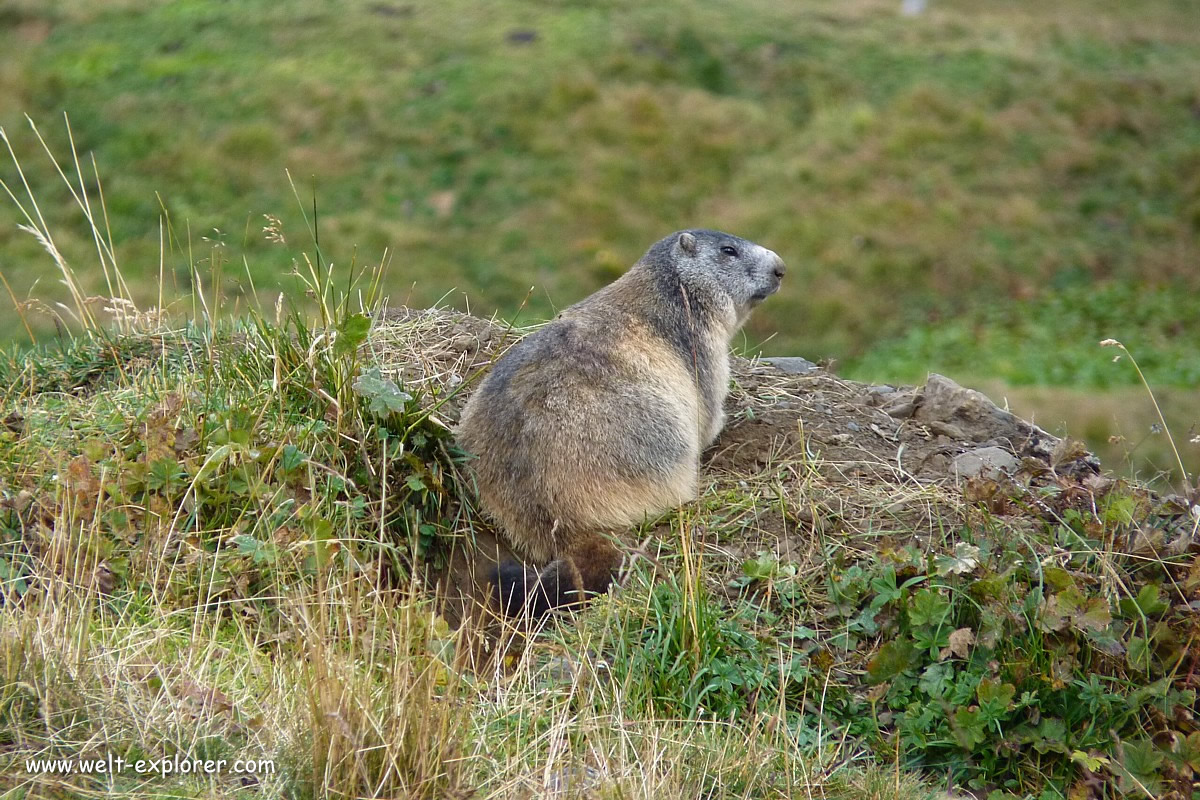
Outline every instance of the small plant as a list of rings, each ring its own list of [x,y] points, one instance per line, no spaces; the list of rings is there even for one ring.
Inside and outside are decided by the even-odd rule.
[[[1136,595],[1111,603],[1098,582],[1084,576],[1088,560],[1082,551],[1063,567],[1039,565],[998,536],[957,543],[953,554],[927,559],[913,552],[905,565],[880,564],[861,599],[885,638],[867,667],[866,678],[882,737],[880,747],[888,753],[896,746],[912,763],[947,771],[973,786],[986,786],[1002,776],[1001,786],[1017,794],[1040,791],[1044,781],[1064,792],[1085,770],[1110,774],[1125,784],[1124,772],[1134,771],[1143,783],[1157,784],[1161,775],[1144,767],[1148,760],[1106,760],[1122,740],[1131,743],[1127,753],[1138,754],[1151,733],[1195,701],[1194,691],[1172,685],[1183,659],[1187,612],[1153,584],[1144,584]],[[1108,508],[1123,507],[1125,498],[1114,497]],[[1106,521],[1100,535],[1122,524]]]
[[[685,597],[676,579],[669,579],[651,586],[643,619],[640,609],[630,609],[622,620],[630,626],[615,635],[610,661],[615,666],[614,680],[621,685],[627,701],[642,707],[646,713],[678,717],[730,719],[747,710],[754,696],[771,677],[758,641],[735,618],[731,619],[718,608],[702,589],[696,597],[693,617],[685,613]]]
[[[880,757],[945,776],[951,785],[996,792],[994,797],[1075,797],[1088,786],[1108,785],[1121,794],[1154,796],[1189,783],[1194,687],[1186,675],[1195,623],[1185,595],[1195,581],[1192,557],[1150,558],[1123,550],[1149,526],[1191,524],[1169,505],[1153,507],[1142,490],[1105,480],[1093,494],[1067,482],[1038,491],[1036,501],[1017,485],[1008,488],[1010,505],[1037,510],[1037,529],[1009,527],[1015,521],[986,513],[971,520],[944,549],[888,544],[874,555],[844,563],[834,557],[827,562],[824,605],[801,602],[808,582],[801,572],[766,552],[745,561],[732,586],[745,592],[771,631],[793,626],[791,665],[799,667],[792,690],[804,690],[814,676],[822,679],[822,718],[807,717],[809,706],[784,704],[796,712],[797,742],[816,743],[802,732],[822,723],[869,745]],[[1060,558],[1046,560],[1036,541],[1056,542]],[[1004,507],[996,495],[968,485],[967,496],[990,496],[993,508]],[[777,698],[765,685],[759,698]]]

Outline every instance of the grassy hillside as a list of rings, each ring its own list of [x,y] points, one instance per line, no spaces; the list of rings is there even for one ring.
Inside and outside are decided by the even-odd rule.
[[[1097,327],[1154,361],[1148,368],[1156,385],[1194,383],[1197,366],[1188,332],[1200,324],[1200,124],[1200,16],[1191,2],[935,2],[919,18],[902,17],[894,0],[793,3],[767,2],[566,3],[244,2],[0,2],[0,119],[35,186],[50,187],[52,175],[21,115],[31,114],[58,153],[68,152],[60,114],[67,111],[89,180],[95,155],[120,261],[144,300],[157,299],[160,212],[168,213],[167,291],[187,291],[191,263],[225,263],[227,293],[274,290],[290,267],[290,256],[263,238],[264,213],[280,217],[286,238],[305,238],[287,169],[307,206],[316,192],[322,244],[341,258],[373,263],[391,253],[391,296],[427,303],[444,296],[482,312],[547,314],[613,278],[660,235],[686,225],[720,226],[768,243],[793,266],[786,288],[752,322],[751,340],[772,336],[768,350],[834,358],[860,375],[959,368],[1013,382],[1103,385],[1135,382],[1127,373],[1101,372],[1106,357],[1093,349]],[[0,206],[0,270],[23,298],[47,264],[10,203]],[[91,233],[72,219],[66,191],[39,197],[62,250],[73,261],[92,258]],[[5,314],[0,335],[18,337],[19,321]],[[0,175],[19,192],[20,182],[10,165]],[[44,298],[58,289],[44,279],[34,294]]]
[[[369,279],[344,291],[342,273],[316,272],[306,290],[320,312],[310,319],[285,303],[218,326],[131,312],[122,332],[95,330],[27,354],[0,357],[0,791],[11,797],[543,798],[919,800],[967,792],[997,800],[1096,796],[1187,798],[1200,765],[1192,598],[1199,584],[1195,508],[1072,467],[1070,453],[1024,468],[1018,482],[919,480],[872,419],[884,413],[837,395],[844,382],[827,376],[805,389],[768,367],[738,373],[729,430],[703,473],[699,500],[627,534],[640,553],[622,590],[531,634],[495,625],[450,628],[419,575],[439,576],[485,532],[445,423],[472,377],[463,350],[487,360],[482,339],[408,320],[370,322],[352,298],[378,303]],[[226,761],[212,773],[53,774],[31,771],[30,759],[106,759]],[[892,419],[932,455],[943,439]],[[838,445],[857,436],[881,450],[854,453]],[[427,367],[428,381],[402,379],[416,365]],[[191,301],[219,313],[214,296]]]

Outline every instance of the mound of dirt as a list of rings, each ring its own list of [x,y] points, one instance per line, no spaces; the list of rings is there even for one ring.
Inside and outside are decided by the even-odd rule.
[[[936,373],[918,388],[846,381],[801,358],[747,359],[733,358],[734,387],[727,404],[729,423],[707,459],[711,468],[747,472],[758,469],[780,450],[820,452],[820,466],[836,475],[873,473],[896,480],[953,481],[980,475],[1016,475],[1022,471],[1080,476],[1099,472],[1099,461],[1075,443],[1062,440],[1002,409],[985,396]],[[446,421],[453,424],[474,383],[493,361],[526,331],[450,310],[385,309],[376,322],[370,345],[377,362],[405,385],[425,389]]]
[[[733,368],[735,387],[730,396],[729,423],[716,446],[710,465],[748,472],[766,463],[782,442],[786,449],[820,450],[820,467],[841,466],[834,474],[862,475],[869,471],[887,480],[953,481],[984,475],[991,477],[1014,476],[1024,470],[1040,474],[1048,471],[1076,476],[1098,473],[1099,461],[1076,444],[1058,438],[1002,409],[981,393],[959,385],[945,376],[934,374],[920,387],[900,387],[846,381],[818,368],[802,374],[789,373],[768,362],[735,358]]]
[[[709,543],[732,564],[764,548],[799,563],[818,557],[814,535],[843,528],[918,539],[963,514],[963,491],[986,495],[987,487],[1100,481],[1098,460],[1079,444],[1053,436],[997,406],[985,396],[936,373],[918,387],[866,384],[841,378],[800,359],[733,359],[727,426],[703,460],[702,497],[740,489],[765,500],[728,524],[738,535],[720,534]],[[408,386],[420,387],[442,421],[453,426],[470,391],[493,361],[525,331],[445,309],[417,310],[390,309],[378,317],[368,345],[379,367]],[[475,552],[483,551],[491,563],[512,556],[502,540],[474,526]],[[469,560],[453,559],[449,584],[476,583],[477,576]]]

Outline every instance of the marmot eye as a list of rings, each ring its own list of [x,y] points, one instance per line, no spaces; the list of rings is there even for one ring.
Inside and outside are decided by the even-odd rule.
[[[726,245],[721,247],[720,250],[723,254],[734,257],[738,256],[738,251],[735,247]]]

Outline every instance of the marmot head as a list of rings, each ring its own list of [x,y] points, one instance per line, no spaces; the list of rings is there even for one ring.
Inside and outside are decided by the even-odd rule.
[[[782,259],[774,252],[755,243],[724,232],[700,229],[682,231],[672,234],[653,246],[647,256],[662,263],[655,255],[669,255],[666,259],[674,268],[685,286],[707,289],[730,298],[737,325],[741,324],[754,307],[779,289],[786,268]]]

